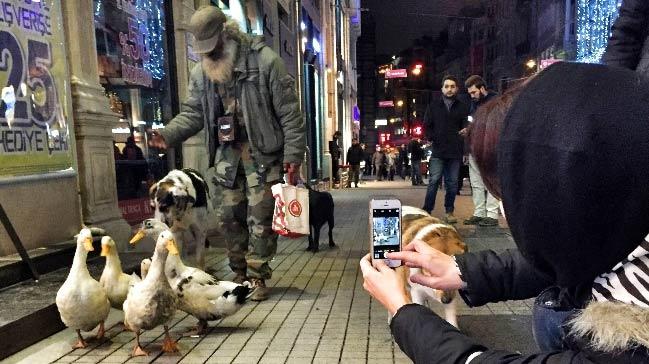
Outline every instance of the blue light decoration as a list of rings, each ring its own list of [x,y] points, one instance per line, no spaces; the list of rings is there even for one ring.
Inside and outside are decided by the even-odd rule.
[[[585,63],[599,63],[605,50],[607,42],[611,34],[611,27],[617,18],[621,0],[578,0],[577,7],[577,61]]]
[[[152,77],[159,80],[165,77],[165,51],[164,36],[165,32],[164,13],[164,0],[139,0],[136,5],[139,12],[141,10],[147,14],[146,19],[137,19],[139,27],[145,36],[144,40],[146,48],[149,50],[149,59],[143,62],[144,68],[151,72]]]
[[[101,17],[102,16],[103,8],[102,0],[97,0],[95,5],[94,14],[95,19],[97,19]]]

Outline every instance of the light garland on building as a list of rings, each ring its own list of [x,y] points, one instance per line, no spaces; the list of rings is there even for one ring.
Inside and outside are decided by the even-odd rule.
[[[147,15],[146,19],[138,19],[138,23],[140,27],[144,26],[148,30],[144,40],[149,53],[149,59],[143,62],[144,68],[151,72],[152,77],[159,80],[165,77],[165,54],[164,35],[165,29],[163,9],[164,9],[164,0],[141,0],[137,2],[138,10],[142,9]]]
[[[621,0],[578,0],[577,7],[577,61],[587,63],[599,63],[606,47],[607,42],[611,34],[611,28],[618,15],[618,11],[621,4]]]

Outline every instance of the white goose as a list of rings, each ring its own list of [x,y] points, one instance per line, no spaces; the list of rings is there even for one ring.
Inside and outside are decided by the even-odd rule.
[[[165,269],[170,284],[179,297],[179,309],[197,318],[199,321],[195,329],[196,334],[206,334],[208,327],[208,321],[218,320],[236,313],[250,296],[251,291],[249,283],[239,284],[227,281],[219,281],[209,274],[197,268],[185,266],[179,257],[169,255]],[[135,241],[144,236],[154,236],[163,231],[170,231],[166,224],[154,219],[143,221],[141,229],[131,242]]]
[[[76,330],[79,339],[72,348],[83,348],[87,345],[80,331],[91,331],[99,324],[97,339],[102,338],[105,332],[104,327],[104,322],[110,312],[110,303],[106,293],[100,283],[91,276],[86,265],[87,253],[94,250],[92,243],[92,234],[90,228],[83,228],[77,236],[77,245],[72,266],[68,276],[56,294],[56,304],[63,322],[68,327]]]
[[[125,274],[122,270],[121,263],[114,240],[109,236],[104,236],[101,241],[102,248],[101,255],[106,257],[106,265],[100,278],[100,282],[107,295],[112,307],[121,310],[128,293],[130,287],[131,287],[142,280],[134,273],[131,275]]]
[[[198,282],[204,284],[214,284],[219,280],[210,274],[198,268],[185,265],[178,255],[168,255],[165,267],[165,273],[172,287],[176,287],[181,280],[191,276]],[[164,222],[154,219],[147,219],[142,222],[140,230],[136,234],[130,241],[132,245],[147,236],[154,239],[163,231],[171,231],[169,227]]]
[[[164,273],[165,263],[168,254],[175,255],[179,254],[171,232],[165,231],[158,236],[149,271],[141,282],[136,284],[129,292],[123,307],[126,321],[129,327],[136,335],[136,345],[133,351],[133,356],[149,355],[141,347],[139,340],[140,330],[149,330],[164,324],[165,335],[162,352],[178,352],[177,343],[170,337],[167,324],[174,316],[177,305],[177,298]]]

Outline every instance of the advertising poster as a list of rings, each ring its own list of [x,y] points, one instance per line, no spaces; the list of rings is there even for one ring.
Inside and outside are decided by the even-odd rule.
[[[68,90],[67,67],[60,4],[60,0],[0,0],[0,178],[58,171],[69,169],[73,164],[73,152],[71,142],[72,127],[69,123],[66,107]]]

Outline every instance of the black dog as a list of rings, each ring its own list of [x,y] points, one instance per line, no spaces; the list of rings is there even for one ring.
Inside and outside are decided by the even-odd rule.
[[[328,223],[329,229],[329,247],[332,248],[336,246],[333,240],[332,231],[334,227],[334,202],[331,194],[327,192],[321,192],[313,190],[309,187],[309,221],[311,232],[309,236],[309,245],[306,251],[319,252],[319,244],[320,230],[325,223]]]

